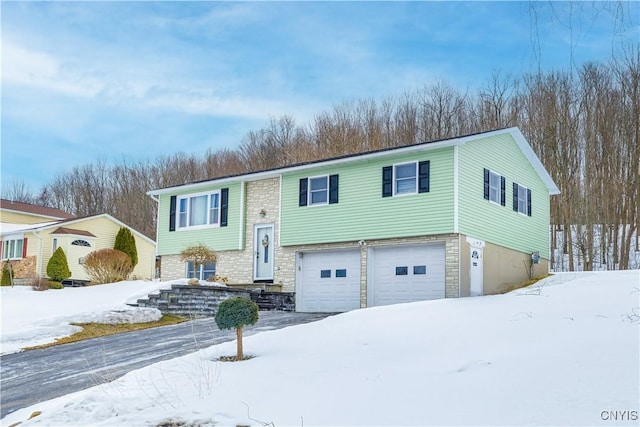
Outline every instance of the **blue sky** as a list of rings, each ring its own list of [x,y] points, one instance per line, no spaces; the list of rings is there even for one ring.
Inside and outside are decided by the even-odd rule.
[[[1,144],[2,186],[19,179],[34,191],[63,171],[101,159],[112,163],[145,159],[178,152],[199,153],[211,148],[237,148],[246,132],[266,126],[270,118],[289,114],[302,126],[315,115],[345,101],[399,95],[442,80],[463,90],[484,85],[495,71],[516,76],[539,69],[564,69],[590,61],[608,62],[621,40],[638,45],[640,3],[524,2],[52,2],[2,2],[2,101]]]

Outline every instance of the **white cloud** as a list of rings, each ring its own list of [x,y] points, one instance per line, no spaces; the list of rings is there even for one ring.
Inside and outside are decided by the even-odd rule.
[[[78,75],[63,67],[59,60],[47,53],[26,48],[5,39],[2,43],[3,65],[3,72],[2,79],[4,84],[14,84],[48,90],[67,95],[85,97],[95,97],[105,86],[99,81],[89,76]]]

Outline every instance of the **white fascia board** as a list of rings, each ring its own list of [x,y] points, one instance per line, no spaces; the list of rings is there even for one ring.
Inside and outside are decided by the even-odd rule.
[[[523,135],[518,127],[513,127],[509,128],[503,129],[459,138],[460,146],[470,141],[482,138],[490,137],[507,133],[511,135],[524,155],[540,178],[547,187],[549,191],[550,195],[556,195],[561,193],[559,189],[534,151]]]
[[[452,139],[403,147],[375,152],[367,154],[357,155],[341,158],[331,160],[321,161],[295,166],[281,168],[263,172],[250,173],[226,178],[216,179],[166,188],[148,191],[146,194],[150,196],[156,196],[164,194],[174,194],[178,191],[192,191],[208,187],[214,184],[218,185],[230,182],[247,181],[253,181],[277,177],[289,173],[305,170],[310,170],[323,167],[338,165],[365,160],[369,160],[392,155],[434,150],[436,149],[458,145],[462,142],[459,138],[452,138]]]
[[[521,132],[517,127],[507,129],[518,145],[525,156],[541,179],[547,187],[550,195],[556,195],[560,194],[560,190],[555,183],[553,179],[548,172]]]

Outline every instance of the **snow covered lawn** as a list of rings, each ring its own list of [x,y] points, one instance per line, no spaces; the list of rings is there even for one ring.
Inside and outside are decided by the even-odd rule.
[[[69,323],[97,322],[102,323],[140,323],[158,320],[162,315],[157,309],[139,309],[126,305],[127,302],[135,302],[138,298],[142,298],[162,287],[170,287],[170,282],[125,281],[113,284],[43,291],[38,292],[27,286],[5,287],[0,288],[1,308],[1,328],[0,351],[3,354],[16,352],[23,348],[53,342],[57,339],[70,335],[81,329]]]
[[[564,284],[539,284],[504,295],[432,301],[352,311],[317,322],[268,332],[245,338],[245,352],[256,357],[240,363],[216,362],[218,356],[234,354],[234,342],[214,346],[196,353],[134,371],[116,381],[16,411],[2,420],[2,426],[24,420],[21,426],[36,425],[110,426],[115,425],[155,425],[166,419],[189,421],[197,425],[256,425],[272,423],[276,426],[350,425],[638,425],[640,393],[639,384],[640,271],[624,271],[581,276]],[[33,411],[43,411],[38,417],[25,421]]]

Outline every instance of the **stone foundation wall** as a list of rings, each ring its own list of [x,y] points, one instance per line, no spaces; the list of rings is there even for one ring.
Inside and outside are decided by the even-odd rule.
[[[31,279],[37,277],[36,270],[36,256],[29,256],[19,260],[11,260],[10,262],[12,267],[14,279]],[[4,262],[1,264],[4,265]]]

